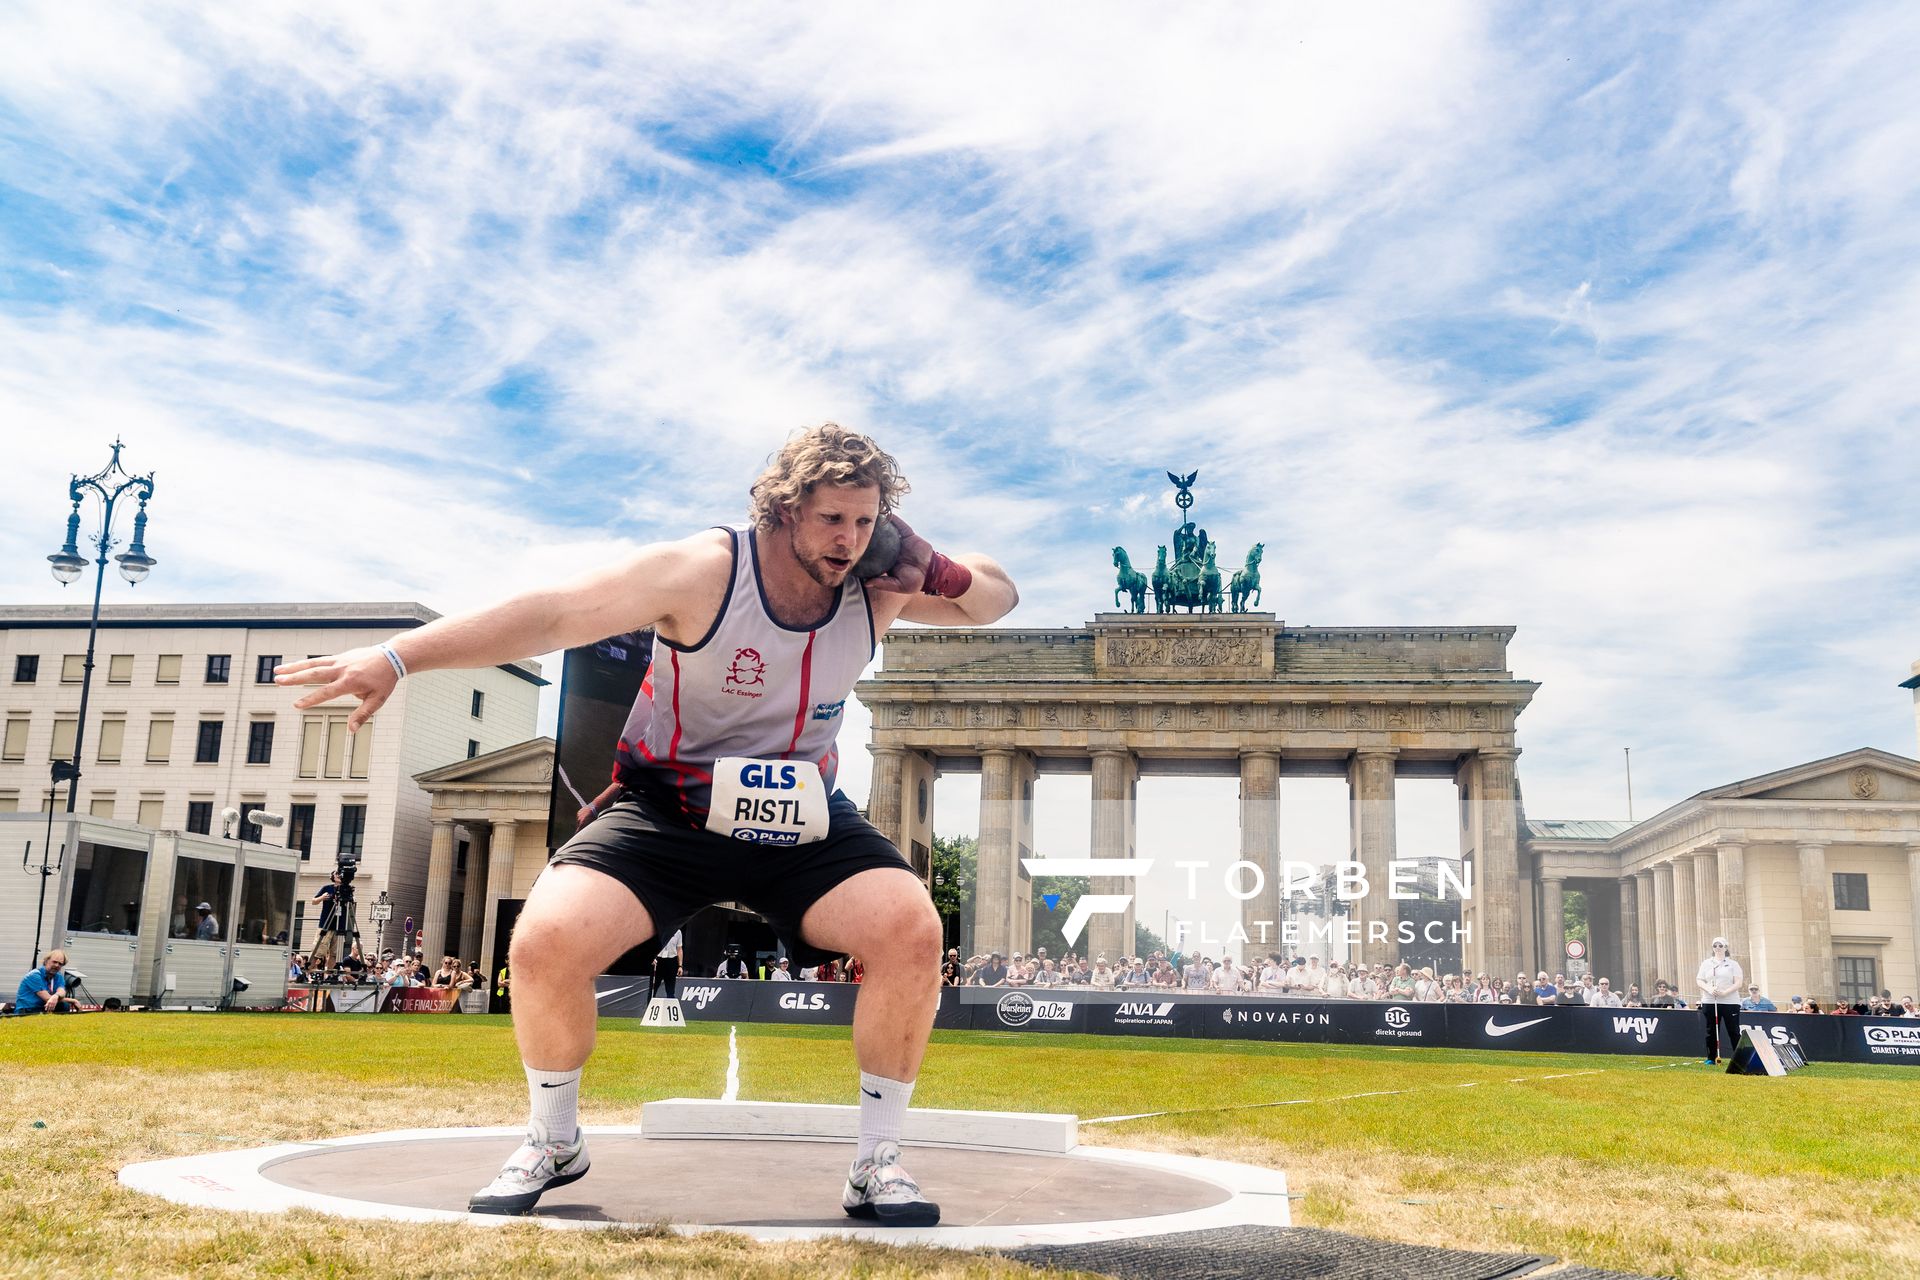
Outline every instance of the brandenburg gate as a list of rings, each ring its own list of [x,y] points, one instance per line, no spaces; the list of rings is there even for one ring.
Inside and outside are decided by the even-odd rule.
[[[1028,951],[1033,890],[1022,860],[1033,856],[1033,781],[1040,772],[1092,772],[1092,857],[1134,857],[1137,780],[1158,773],[1239,776],[1239,857],[1264,870],[1264,890],[1243,904],[1242,927],[1277,950],[1281,903],[1280,806],[1288,776],[1344,776],[1351,790],[1351,860],[1366,867],[1370,893],[1349,907],[1360,928],[1358,958],[1370,964],[1397,959],[1397,902],[1388,896],[1387,863],[1396,857],[1395,786],[1399,777],[1451,777],[1461,792],[1460,850],[1471,867],[1471,898],[1463,904],[1468,971],[1508,977],[1522,968],[1522,891],[1515,770],[1515,721],[1538,685],[1514,678],[1506,663],[1511,627],[1289,627],[1270,613],[1224,611],[1215,572],[1212,612],[1100,613],[1084,627],[1065,629],[897,629],[885,639],[882,666],[856,690],[873,714],[870,819],[928,872],[933,826],[933,781],[941,771],[981,773],[975,950]],[[1088,955],[1132,953],[1132,911],[1092,917],[1085,944]],[[1130,894],[1132,884],[1096,877],[1092,893]],[[1190,550],[1201,546],[1211,573],[1214,550],[1186,524]],[[1173,586],[1157,568],[1153,580],[1164,611]],[[1369,941],[1370,921],[1385,921],[1388,942]],[[1194,850],[1223,866],[1232,850]]]

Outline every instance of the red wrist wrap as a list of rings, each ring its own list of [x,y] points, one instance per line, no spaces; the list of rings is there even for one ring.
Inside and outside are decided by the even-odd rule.
[[[968,567],[934,551],[926,569],[923,593],[941,597],[956,598],[965,594],[972,584],[972,572]]]

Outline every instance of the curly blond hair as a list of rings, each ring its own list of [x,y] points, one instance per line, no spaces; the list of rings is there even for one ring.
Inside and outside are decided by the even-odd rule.
[[[793,433],[750,488],[750,514],[757,529],[768,534],[778,528],[782,515],[797,508],[804,497],[820,484],[874,486],[879,490],[879,515],[890,515],[910,486],[899,471],[896,460],[866,436],[829,422]]]

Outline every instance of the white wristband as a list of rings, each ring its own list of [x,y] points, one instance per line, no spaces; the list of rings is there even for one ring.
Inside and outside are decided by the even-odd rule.
[[[397,679],[405,679],[408,673],[402,660],[390,644],[383,643],[378,646],[379,650],[386,658],[395,671]]]

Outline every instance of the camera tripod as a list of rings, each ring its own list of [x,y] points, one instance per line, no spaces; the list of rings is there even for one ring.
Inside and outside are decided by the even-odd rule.
[[[329,959],[333,959],[333,945],[336,940],[342,941],[343,949],[340,959],[344,961],[353,943],[359,940],[353,884],[343,879],[338,889],[327,924],[321,931],[308,953],[309,963],[324,952]]]

